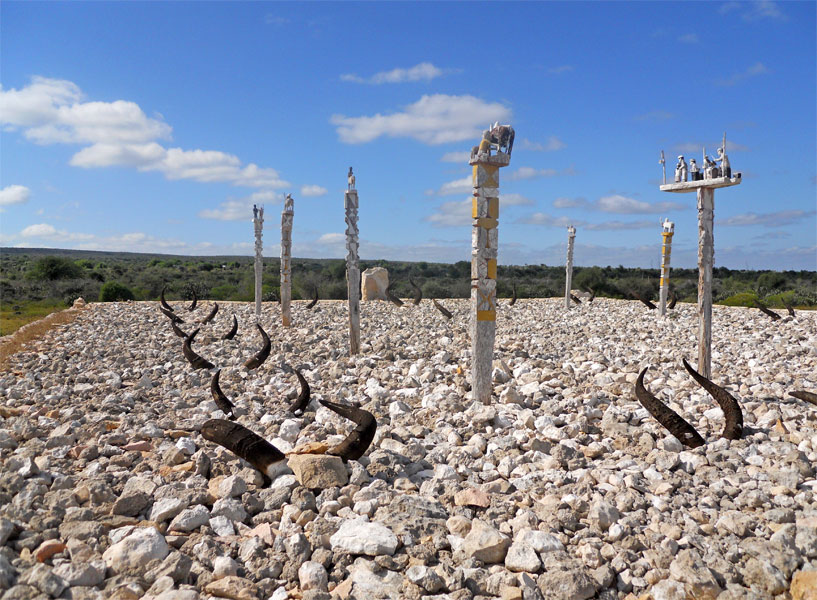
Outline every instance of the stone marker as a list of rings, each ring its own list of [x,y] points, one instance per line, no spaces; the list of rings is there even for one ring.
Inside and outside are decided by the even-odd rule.
[[[380,267],[372,267],[367,269],[362,273],[361,288],[364,301],[379,300],[389,300],[385,292],[389,286],[389,275],[387,269]]]
[[[349,317],[350,355],[358,354],[360,350],[360,278],[358,248],[359,244],[359,234],[357,225],[359,204],[357,192],[355,188],[355,177],[350,166],[348,176],[348,186],[344,200],[346,228],[347,266],[347,288]]]
[[[674,232],[674,223],[665,218],[662,228],[662,239],[663,237],[662,249],[660,287],[660,313],[662,317],[666,315],[670,265],[672,240]]]
[[[289,193],[287,193],[281,219],[281,256],[280,279],[280,291],[282,323],[283,327],[289,327],[291,323],[291,238],[294,215],[294,201]]]
[[[262,245],[263,215],[263,206],[259,208],[254,204],[253,211],[253,221],[255,236],[255,260],[254,264],[255,284],[255,310],[256,320],[260,319],[261,311],[262,279],[263,264]]]
[[[571,308],[571,297],[573,262],[573,253],[576,230],[574,226],[570,225],[568,228],[568,239],[566,265],[565,305],[566,310]]]

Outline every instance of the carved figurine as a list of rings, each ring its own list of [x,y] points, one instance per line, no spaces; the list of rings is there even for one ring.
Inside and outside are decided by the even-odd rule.
[[[720,175],[723,177],[731,177],[731,169],[728,157],[722,147],[717,149],[717,155],[716,161],[721,163],[720,168]]]
[[[355,189],[355,175],[353,174],[353,170],[351,166],[350,166],[347,178],[348,180],[348,190],[352,190]]]
[[[692,158],[689,165],[689,169],[691,181],[697,181],[701,179],[699,166],[697,164],[696,159]]]
[[[704,160],[704,179],[713,179],[719,176],[717,164],[706,154]]]
[[[676,166],[675,175],[675,183],[688,181],[688,167],[683,155],[678,155],[678,162]]]
[[[492,149],[507,154],[509,158],[511,156],[515,133],[512,127],[508,125],[500,125],[497,121],[495,124],[483,132],[483,137],[479,146],[473,146],[470,159],[474,159],[479,154],[486,154],[490,156]]]

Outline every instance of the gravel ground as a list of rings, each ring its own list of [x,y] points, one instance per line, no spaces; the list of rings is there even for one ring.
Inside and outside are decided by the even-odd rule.
[[[349,358],[345,303],[325,301],[309,312],[302,301],[293,303],[293,328],[281,329],[279,306],[265,304],[261,321],[272,339],[272,354],[260,368],[249,372],[241,365],[261,347],[250,304],[224,303],[214,321],[202,326],[192,348],[221,369],[221,389],[235,402],[238,421],[286,452],[312,442],[338,443],[354,425],[313,401],[320,398],[360,405],[377,417],[378,432],[366,456],[343,465],[336,457],[316,455],[291,459],[293,471],[266,485],[258,471],[197,433],[206,419],[223,417],[209,391],[211,371],[192,369],[157,302],[92,304],[71,324],[53,329],[0,366],[0,594],[3,600],[36,598],[192,600],[210,598],[333,598],[674,599],[696,598],[804,600],[817,597],[817,407],[787,395],[793,389],[817,391],[817,311],[774,322],[757,310],[714,306],[713,380],[737,397],[744,411],[744,439],[722,440],[723,413],[683,369],[681,358],[696,362],[697,317],[694,305],[681,304],[663,320],[637,302],[596,299],[565,311],[562,298],[500,305],[494,368],[495,396],[491,406],[471,402],[467,376],[470,350],[467,300],[442,300],[455,316],[449,322],[426,300],[419,306],[371,302],[361,304],[362,355]],[[633,384],[645,365],[647,387],[697,428],[708,444],[689,451],[659,425],[634,398]],[[313,403],[300,419],[286,411],[298,392],[297,379],[284,365],[299,367],[311,384]],[[177,306],[186,333],[212,309],[212,302],[201,302],[193,314]],[[241,323],[235,340],[223,341],[234,312]]]

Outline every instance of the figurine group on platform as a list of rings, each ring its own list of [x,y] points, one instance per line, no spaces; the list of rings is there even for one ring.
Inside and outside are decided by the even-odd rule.
[[[691,159],[688,166],[683,155],[679,155],[675,173],[675,182],[697,181],[722,177],[726,177],[731,178],[732,174],[728,156],[727,156],[722,147],[717,149],[717,156],[714,160],[704,153],[704,167],[702,172],[695,159]]]

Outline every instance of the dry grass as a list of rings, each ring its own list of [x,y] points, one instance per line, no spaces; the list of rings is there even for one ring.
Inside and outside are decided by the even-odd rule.
[[[54,327],[72,322],[82,311],[73,309],[66,309],[61,311],[49,314],[44,318],[25,325],[16,330],[14,334],[0,338],[0,371],[6,371],[10,366],[8,359],[13,355],[25,349],[26,344],[39,339]]]

